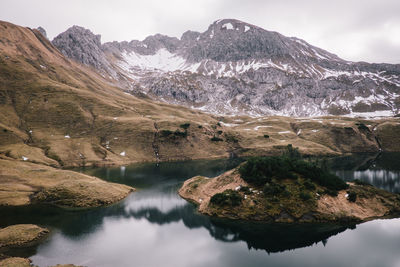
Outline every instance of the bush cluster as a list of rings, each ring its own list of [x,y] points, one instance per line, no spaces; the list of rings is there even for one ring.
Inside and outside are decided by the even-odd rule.
[[[225,134],[225,138],[227,142],[236,143],[240,142],[239,141],[235,136],[229,133],[225,133],[224,136]]]
[[[190,123],[183,123],[185,124],[181,124],[180,127],[181,128],[186,130],[187,129],[190,127]]]
[[[316,187],[312,182],[310,179],[306,179],[308,180],[305,180],[303,184],[306,189],[311,190],[315,190],[316,188]]]
[[[166,137],[173,134],[173,132],[169,130],[161,130],[160,133],[161,136]]]
[[[358,179],[354,179],[353,182],[357,185],[372,185],[369,183]]]
[[[268,197],[277,195],[281,194],[286,191],[286,186],[271,182],[272,183],[266,183],[263,188],[263,191],[264,195]]]
[[[349,191],[347,192],[348,196],[348,198],[347,196],[348,201],[352,202],[356,202],[357,196],[357,194],[353,191]]]
[[[359,130],[370,131],[368,127],[363,123],[359,122],[360,123],[356,123],[357,126]]]
[[[231,207],[240,205],[242,198],[240,194],[236,191],[229,189],[221,193],[218,193],[212,196],[210,200],[210,203],[218,206],[231,206]]]
[[[187,132],[186,130],[182,132],[178,130],[174,131],[175,132],[168,130],[160,130],[160,136],[163,137],[168,137],[172,135],[176,136],[177,137],[185,137],[187,136]]]
[[[247,186],[241,186],[241,189],[240,187],[239,191],[244,193],[245,194],[249,194],[247,195],[251,194],[252,194],[252,193],[249,187]]]
[[[222,141],[223,141],[223,139],[215,136],[213,136],[210,140],[215,142]]]
[[[311,194],[308,192],[302,191],[299,193],[299,197],[303,200],[306,201],[312,198]]]
[[[253,184],[257,186],[261,186],[272,181],[272,178],[276,178],[280,179],[287,178],[295,178],[296,176],[291,172],[291,168],[289,164],[289,161],[282,157],[255,157],[250,159],[239,168],[240,175],[247,183]]]
[[[261,186],[271,182],[273,178],[278,179],[294,179],[298,177],[297,174],[298,174],[309,180],[304,186],[311,190],[313,182],[325,187],[330,190],[336,191],[348,188],[348,185],[340,178],[326,170],[321,168],[315,163],[302,160],[300,155],[297,149],[293,149],[291,145],[289,145],[286,152],[282,156],[268,157],[255,157],[250,159],[239,168],[239,172],[242,178],[249,183],[257,186]]]
[[[182,132],[178,130],[177,129],[174,133],[175,136],[180,137],[187,137],[187,131],[186,130],[183,132]]]

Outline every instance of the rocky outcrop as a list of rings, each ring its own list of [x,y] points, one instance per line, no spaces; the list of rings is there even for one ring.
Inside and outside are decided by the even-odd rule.
[[[44,37],[48,39],[46,30],[42,27],[40,25],[37,29]]]
[[[114,75],[114,72],[106,58],[101,45],[101,35],[94,35],[91,31],[79,26],[73,26],[63,33],[55,37],[52,42],[65,56],[89,66],[91,66],[102,72],[105,72]]]
[[[222,114],[281,115],[310,116],[320,115],[385,116],[393,115],[399,112],[400,65],[359,63],[345,61],[337,56],[297,38],[290,38],[238,20],[226,19],[214,22],[204,33],[188,31],[179,39],[157,34],[140,41],[104,43],[95,42],[96,60],[88,61],[83,54],[87,53],[76,42],[82,42],[82,46],[87,46],[87,39],[96,39],[88,30],[72,28],[58,37],[52,42],[66,55],[85,64],[92,65],[101,71],[105,71],[115,78],[115,82],[134,93],[137,89],[157,99],[200,109],[212,113]],[[61,42],[60,37],[68,35],[75,42]],[[74,53],[76,49],[79,56]]]

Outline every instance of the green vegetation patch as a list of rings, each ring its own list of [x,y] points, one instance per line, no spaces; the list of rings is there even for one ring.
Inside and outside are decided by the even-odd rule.
[[[167,130],[161,130],[160,133],[161,136],[165,137],[169,136],[173,134],[173,131]]]
[[[352,202],[356,202],[357,197],[357,193],[353,191],[347,191],[348,197],[347,196],[348,201]]]
[[[215,136],[213,137],[209,140],[216,142],[223,141],[223,139]]]
[[[289,179],[296,179],[300,175],[306,179],[307,179],[304,185],[308,190],[314,190],[312,182],[313,182],[328,189],[329,190],[336,191],[348,188],[348,185],[341,179],[327,170],[320,167],[316,163],[303,160],[296,149],[294,149],[290,146],[288,146],[287,151],[282,156],[268,157],[255,157],[250,159],[239,168],[239,172],[242,178],[247,182],[256,186],[261,186],[271,182],[274,177],[276,180]]]
[[[179,137],[183,137],[183,138],[187,137],[187,131],[182,132],[178,130],[177,129],[174,133],[175,136]]]
[[[286,191],[286,187],[287,186],[276,183],[270,182],[272,183],[266,183],[263,188],[263,191],[264,195],[268,197],[273,196],[279,195],[285,192]]]
[[[185,124],[181,124],[180,127],[181,128],[186,130],[187,129],[190,127],[190,123],[183,123]]]
[[[218,193],[212,196],[210,200],[210,203],[218,206],[229,206],[231,207],[238,206],[241,204],[242,200],[242,198],[240,194],[236,191],[229,189],[221,193]]]
[[[356,124],[359,130],[369,131],[368,132],[371,130],[363,123],[360,122],[356,123]]]
[[[371,184],[367,182],[357,179],[353,180],[353,182],[357,185],[361,185],[364,186],[362,185],[371,186]]]

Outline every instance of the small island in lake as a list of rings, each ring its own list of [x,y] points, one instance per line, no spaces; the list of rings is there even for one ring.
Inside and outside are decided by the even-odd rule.
[[[400,195],[391,193],[374,187],[358,180],[348,183],[328,171],[321,163],[303,160],[297,150],[290,145],[282,156],[268,157],[258,157],[249,159],[238,167],[212,179],[200,175],[187,180],[179,190],[179,195],[187,200],[197,204],[199,212],[212,216],[235,219],[270,222],[360,222],[383,217],[396,215],[400,210]]]

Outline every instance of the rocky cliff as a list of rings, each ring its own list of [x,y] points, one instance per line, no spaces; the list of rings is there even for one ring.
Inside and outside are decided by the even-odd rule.
[[[53,43],[65,55],[87,65],[93,66],[100,72],[109,76],[115,83],[133,93],[144,93],[154,98],[171,103],[176,103],[216,114],[281,115],[309,116],[322,115],[379,116],[391,116],[399,112],[400,104],[400,65],[386,64],[371,64],[363,62],[350,62],[297,38],[284,36],[238,20],[226,19],[216,21],[203,33],[188,31],[179,39],[158,34],[147,38],[142,41],[100,43],[100,37],[82,28],[74,26],[54,39]]]

